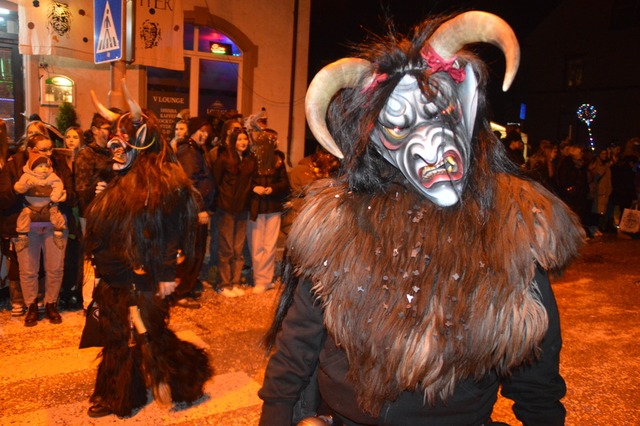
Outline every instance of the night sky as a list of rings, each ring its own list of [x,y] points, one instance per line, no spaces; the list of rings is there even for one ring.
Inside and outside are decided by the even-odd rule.
[[[512,27],[521,42],[560,1],[556,0],[413,0],[312,0],[309,69],[309,81],[324,65],[351,54],[350,44],[359,43],[366,39],[368,34],[384,34],[386,30],[385,17],[390,18],[398,32],[405,34],[425,18],[436,13],[451,13],[468,10],[481,10],[494,13],[506,20]],[[506,114],[505,110],[513,108],[515,94],[513,90],[506,94],[501,93],[500,86],[504,67],[500,52],[494,48],[486,48],[478,52],[489,65],[493,75],[488,86],[489,99],[497,119]]]
[[[435,13],[450,13],[467,10],[481,10],[495,13],[507,21],[514,29],[519,39],[526,37],[536,26],[541,19],[558,4],[559,0],[410,0],[312,0],[310,51],[310,71],[319,69],[322,65],[345,56],[349,53],[348,44],[361,42],[370,33],[381,34],[385,32],[385,17],[390,17],[400,33],[407,33],[409,29],[426,17]]]

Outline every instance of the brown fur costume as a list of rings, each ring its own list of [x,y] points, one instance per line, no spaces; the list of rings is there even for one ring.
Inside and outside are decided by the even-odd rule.
[[[452,395],[456,381],[467,378],[481,378],[495,367],[504,376],[511,368],[536,357],[538,345],[547,330],[547,317],[533,280],[536,264],[547,270],[559,270],[574,257],[583,238],[578,219],[541,186],[506,174],[497,176],[494,203],[484,220],[478,196],[449,209],[442,209],[400,185],[391,185],[384,194],[350,193],[346,186],[333,181],[322,181],[315,186],[292,229],[287,245],[299,273],[313,280],[315,293],[324,306],[326,327],[335,340],[346,352],[350,365],[349,379],[354,383],[361,409],[376,414],[385,400],[395,400],[401,391],[422,388],[429,402]]]
[[[158,402],[193,402],[203,395],[205,383],[213,374],[206,351],[189,342],[180,340],[168,327],[169,315],[168,301],[158,295],[158,282],[175,281],[178,255],[181,250],[189,263],[193,257],[198,194],[155,127],[153,121],[148,119],[147,139],[135,141],[141,146],[149,146],[136,156],[130,169],[122,171],[93,201],[87,211],[86,252],[93,257],[97,274],[102,280],[96,290],[96,299],[100,308],[100,324],[105,334],[105,341],[91,402],[120,416],[127,416],[147,402],[147,388],[151,389]],[[135,305],[138,309],[146,332],[137,327],[131,327],[131,321],[135,322],[129,308]],[[135,134],[132,129],[129,134],[132,141]]]

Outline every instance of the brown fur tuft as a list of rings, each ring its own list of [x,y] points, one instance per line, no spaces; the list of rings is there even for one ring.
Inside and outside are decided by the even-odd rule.
[[[480,203],[469,200],[458,206],[446,209],[440,208],[397,184],[384,194],[353,193],[334,181],[320,183],[307,197],[305,206],[291,229],[287,245],[299,273],[311,279],[316,293],[324,306],[326,327],[337,343],[345,350],[351,366],[349,376],[355,386],[361,408],[375,416],[385,400],[395,400],[401,391],[421,388],[430,403],[453,394],[456,381],[466,378],[480,378],[495,367],[500,375],[537,355],[538,346],[547,329],[547,317],[533,278],[537,262],[544,269],[559,270],[576,255],[584,236],[578,220],[560,201],[537,184],[508,175],[499,175],[493,209],[486,218]]]

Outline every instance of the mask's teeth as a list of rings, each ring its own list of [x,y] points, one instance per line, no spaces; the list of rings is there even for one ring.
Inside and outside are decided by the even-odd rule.
[[[428,166],[424,166],[422,172],[422,178],[424,179],[428,176],[431,171],[433,171],[434,167]]]
[[[448,173],[453,173],[457,171],[458,167],[457,163],[453,157],[454,156],[447,156],[445,159],[445,166]]]

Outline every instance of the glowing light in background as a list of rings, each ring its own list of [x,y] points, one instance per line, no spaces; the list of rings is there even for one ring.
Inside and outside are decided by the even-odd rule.
[[[588,104],[582,104],[577,110],[576,114],[579,120],[583,121],[587,127],[589,138],[589,144],[592,151],[595,151],[595,145],[591,128],[591,124],[596,117],[597,113],[595,106]]]

